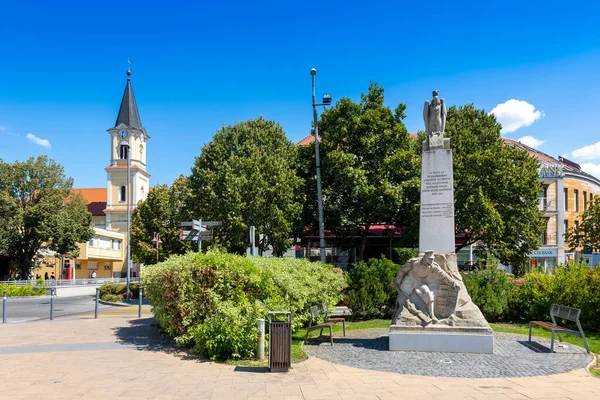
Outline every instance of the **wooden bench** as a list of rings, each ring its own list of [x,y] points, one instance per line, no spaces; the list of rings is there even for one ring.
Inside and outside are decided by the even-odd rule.
[[[535,325],[551,331],[551,351],[554,352],[554,338],[555,332],[558,336],[560,341],[562,342],[561,333],[568,334],[581,337],[582,338],[586,349],[589,354],[590,352],[585,336],[580,323],[579,318],[581,311],[580,309],[554,304],[551,307],[550,314],[552,323],[541,321],[531,321],[529,324],[529,342],[531,342],[531,338],[532,326]],[[575,322],[578,328],[578,331],[562,327],[557,324],[555,317],[556,317]]]
[[[313,330],[320,330],[320,335],[322,335],[324,329],[329,329],[330,341],[331,345],[333,346],[333,342],[332,327],[335,323],[342,322],[344,335],[345,337],[345,318],[329,318],[329,312],[327,304],[320,304],[322,305],[312,306],[308,309],[311,317],[306,332],[305,341],[308,337],[308,333]],[[322,316],[324,322],[318,323]]]
[[[333,324],[342,322],[343,331],[343,335],[345,338],[346,334],[345,319],[344,317],[331,317],[329,313],[329,308],[327,304],[323,303],[321,306],[322,311],[324,314],[324,323],[333,322]]]

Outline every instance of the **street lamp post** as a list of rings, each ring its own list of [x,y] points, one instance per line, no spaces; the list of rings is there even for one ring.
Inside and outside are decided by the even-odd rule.
[[[131,157],[131,149],[129,143],[123,140],[120,144],[127,147],[127,183],[126,196],[127,218],[127,257],[126,288],[126,300],[129,301],[130,299],[130,291],[131,259],[130,232],[130,202],[131,198],[130,191],[130,179]]]
[[[312,77],[312,100],[314,124],[315,140],[316,165],[317,181],[318,212],[319,220],[319,236],[320,258],[322,264],[326,262],[325,246],[324,225],[321,179],[321,168],[319,146],[318,124],[317,117],[317,111],[316,109],[317,105],[327,105],[331,103],[331,94],[327,94],[323,96],[323,104],[316,104],[315,83],[316,69],[312,68],[310,72]]]
[[[155,232],[154,233],[154,237],[152,240],[153,243],[155,243],[156,249],[156,261],[158,265],[159,259],[159,245],[163,243],[160,239],[160,234]]]

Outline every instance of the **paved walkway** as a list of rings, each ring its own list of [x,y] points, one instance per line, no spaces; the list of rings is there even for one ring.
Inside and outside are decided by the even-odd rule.
[[[569,344],[564,344],[557,341],[554,354],[550,352],[550,339],[536,338],[530,343],[527,336],[504,333],[494,333],[494,354],[475,354],[432,352],[388,351],[388,329],[368,329],[370,330],[348,331],[346,337],[336,338],[334,347],[330,345],[328,340],[311,339],[305,345],[305,349],[308,354],[336,363],[359,368],[416,375],[473,378],[488,378],[541,376],[567,372],[582,368],[589,364],[594,359],[583,348]]]
[[[582,369],[567,373],[541,377],[482,379],[450,378],[436,378],[357,369],[314,358],[295,366],[289,373],[265,374],[262,369],[240,368],[193,359],[173,349],[158,333],[151,318],[133,319],[114,317],[115,318],[58,320],[45,322],[0,325],[0,399],[126,399],[284,399],[288,400],[307,399],[506,399],[596,399],[600,398],[600,380],[589,375]]]

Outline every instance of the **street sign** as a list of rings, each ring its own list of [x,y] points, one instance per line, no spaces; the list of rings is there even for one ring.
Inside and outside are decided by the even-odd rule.
[[[184,227],[191,227],[198,226],[200,225],[200,221],[193,220],[193,221],[184,222],[180,222],[177,226]],[[222,222],[220,221],[203,221],[202,220],[201,225],[205,227],[208,226],[222,226]]]
[[[204,232],[200,232],[199,240],[212,240],[213,238],[213,232],[211,231],[202,231]]]
[[[202,224],[204,226],[222,226],[222,222],[220,221],[203,221]]]
[[[180,230],[180,240],[187,241],[194,241],[198,240],[198,232],[196,231],[184,230]]]

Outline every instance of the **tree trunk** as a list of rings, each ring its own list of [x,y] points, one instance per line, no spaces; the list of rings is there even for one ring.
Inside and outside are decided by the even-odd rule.
[[[364,230],[361,235],[361,239],[360,242],[359,247],[358,262],[363,261],[365,248],[366,248],[366,243],[370,225],[366,225]]]

